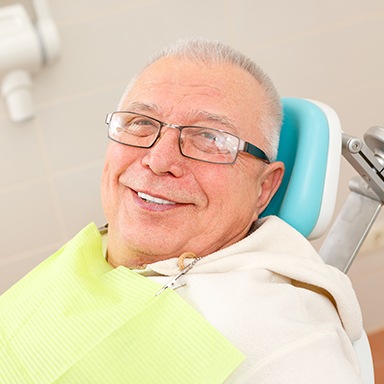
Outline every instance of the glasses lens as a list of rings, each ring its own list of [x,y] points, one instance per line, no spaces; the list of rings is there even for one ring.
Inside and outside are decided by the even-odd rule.
[[[226,164],[234,162],[237,155],[239,143],[239,139],[231,134],[214,129],[194,127],[184,127],[181,132],[181,136],[180,141],[181,145],[181,149],[184,155],[195,159],[215,163],[221,163]]]
[[[109,124],[109,137],[118,142],[128,145],[140,147],[150,147],[156,139],[160,127],[160,123],[146,116],[127,112],[114,112],[111,117]]]

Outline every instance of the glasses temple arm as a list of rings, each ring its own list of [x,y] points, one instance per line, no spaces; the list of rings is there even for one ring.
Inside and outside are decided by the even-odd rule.
[[[252,155],[260,159],[269,164],[270,162],[269,158],[267,158],[269,157],[265,154],[266,153],[256,146],[248,142],[246,142],[242,140],[240,140],[239,150],[243,151]]]

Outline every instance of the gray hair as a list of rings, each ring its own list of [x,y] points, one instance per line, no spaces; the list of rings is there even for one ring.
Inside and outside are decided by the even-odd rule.
[[[149,66],[156,61],[164,57],[178,57],[199,63],[229,63],[237,66],[243,69],[252,75],[260,85],[265,93],[264,102],[260,109],[261,111],[260,125],[257,127],[265,138],[267,147],[265,151],[268,157],[273,161],[276,159],[282,120],[282,110],[280,97],[273,83],[268,75],[252,60],[243,54],[228,46],[220,42],[201,38],[195,38],[193,39],[181,39],[166,47],[158,53],[151,57],[142,70],[132,78],[125,91],[124,96],[128,93],[142,72]]]

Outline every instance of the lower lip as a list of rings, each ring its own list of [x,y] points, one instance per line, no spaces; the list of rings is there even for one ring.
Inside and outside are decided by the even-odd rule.
[[[142,199],[138,196],[137,192],[131,190],[132,192],[134,202],[141,208],[147,210],[147,211],[158,212],[164,212],[172,210],[181,206],[183,204],[158,204],[151,202],[146,201]]]

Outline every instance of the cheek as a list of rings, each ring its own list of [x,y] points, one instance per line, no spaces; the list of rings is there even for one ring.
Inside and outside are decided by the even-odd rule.
[[[246,217],[253,214],[257,208],[257,202],[260,192],[260,188],[259,177],[254,173],[251,174],[245,171],[238,170],[232,174],[229,180],[227,180],[227,186],[226,191],[223,191],[224,200],[223,203],[228,206],[228,210],[232,211],[235,215],[239,215],[240,220],[241,216]]]
[[[236,168],[231,172],[224,170],[221,172],[216,172],[210,177],[206,174],[204,179],[205,183],[204,189],[209,199],[211,207],[214,207],[219,210],[234,213],[248,211],[253,208],[253,206],[257,199],[258,184],[256,179]]]
[[[103,178],[107,177],[108,179],[118,178],[121,173],[123,173],[138,156],[137,152],[136,154],[137,149],[120,144],[112,142],[108,147],[105,158],[105,164],[103,172]]]
[[[111,175],[111,170],[110,163],[106,160],[103,171],[102,175],[101,186],[101,190],[102,204],[105,215],[109,222],[112,212],[113,208],[112,200],[113,202],[113,186],[112,188],[113,179]]]
[[[113,208],[113,204],[116,200],[115,196],[116,196],[119,183],[118,181],[120,176],[127,168],[133,161],[130,156],[130,151],[123,146],[119,144],[115,143],[111,143],[108,148],[106,154],[105,158],[105,162],[102,174],[101,187],[102,197],[104,210],[107,212],[109,208]]]
[[[115,154],[115,152],[111,146],[109,146],[105,157],[105,161],[102,176],[102,187],[103,197],[105,197],[104,195],[108,194],[110,188],[114,178],[115,178],[118,172],[117,168],[116,170],[116,165],[119,164],[118,158]]]

